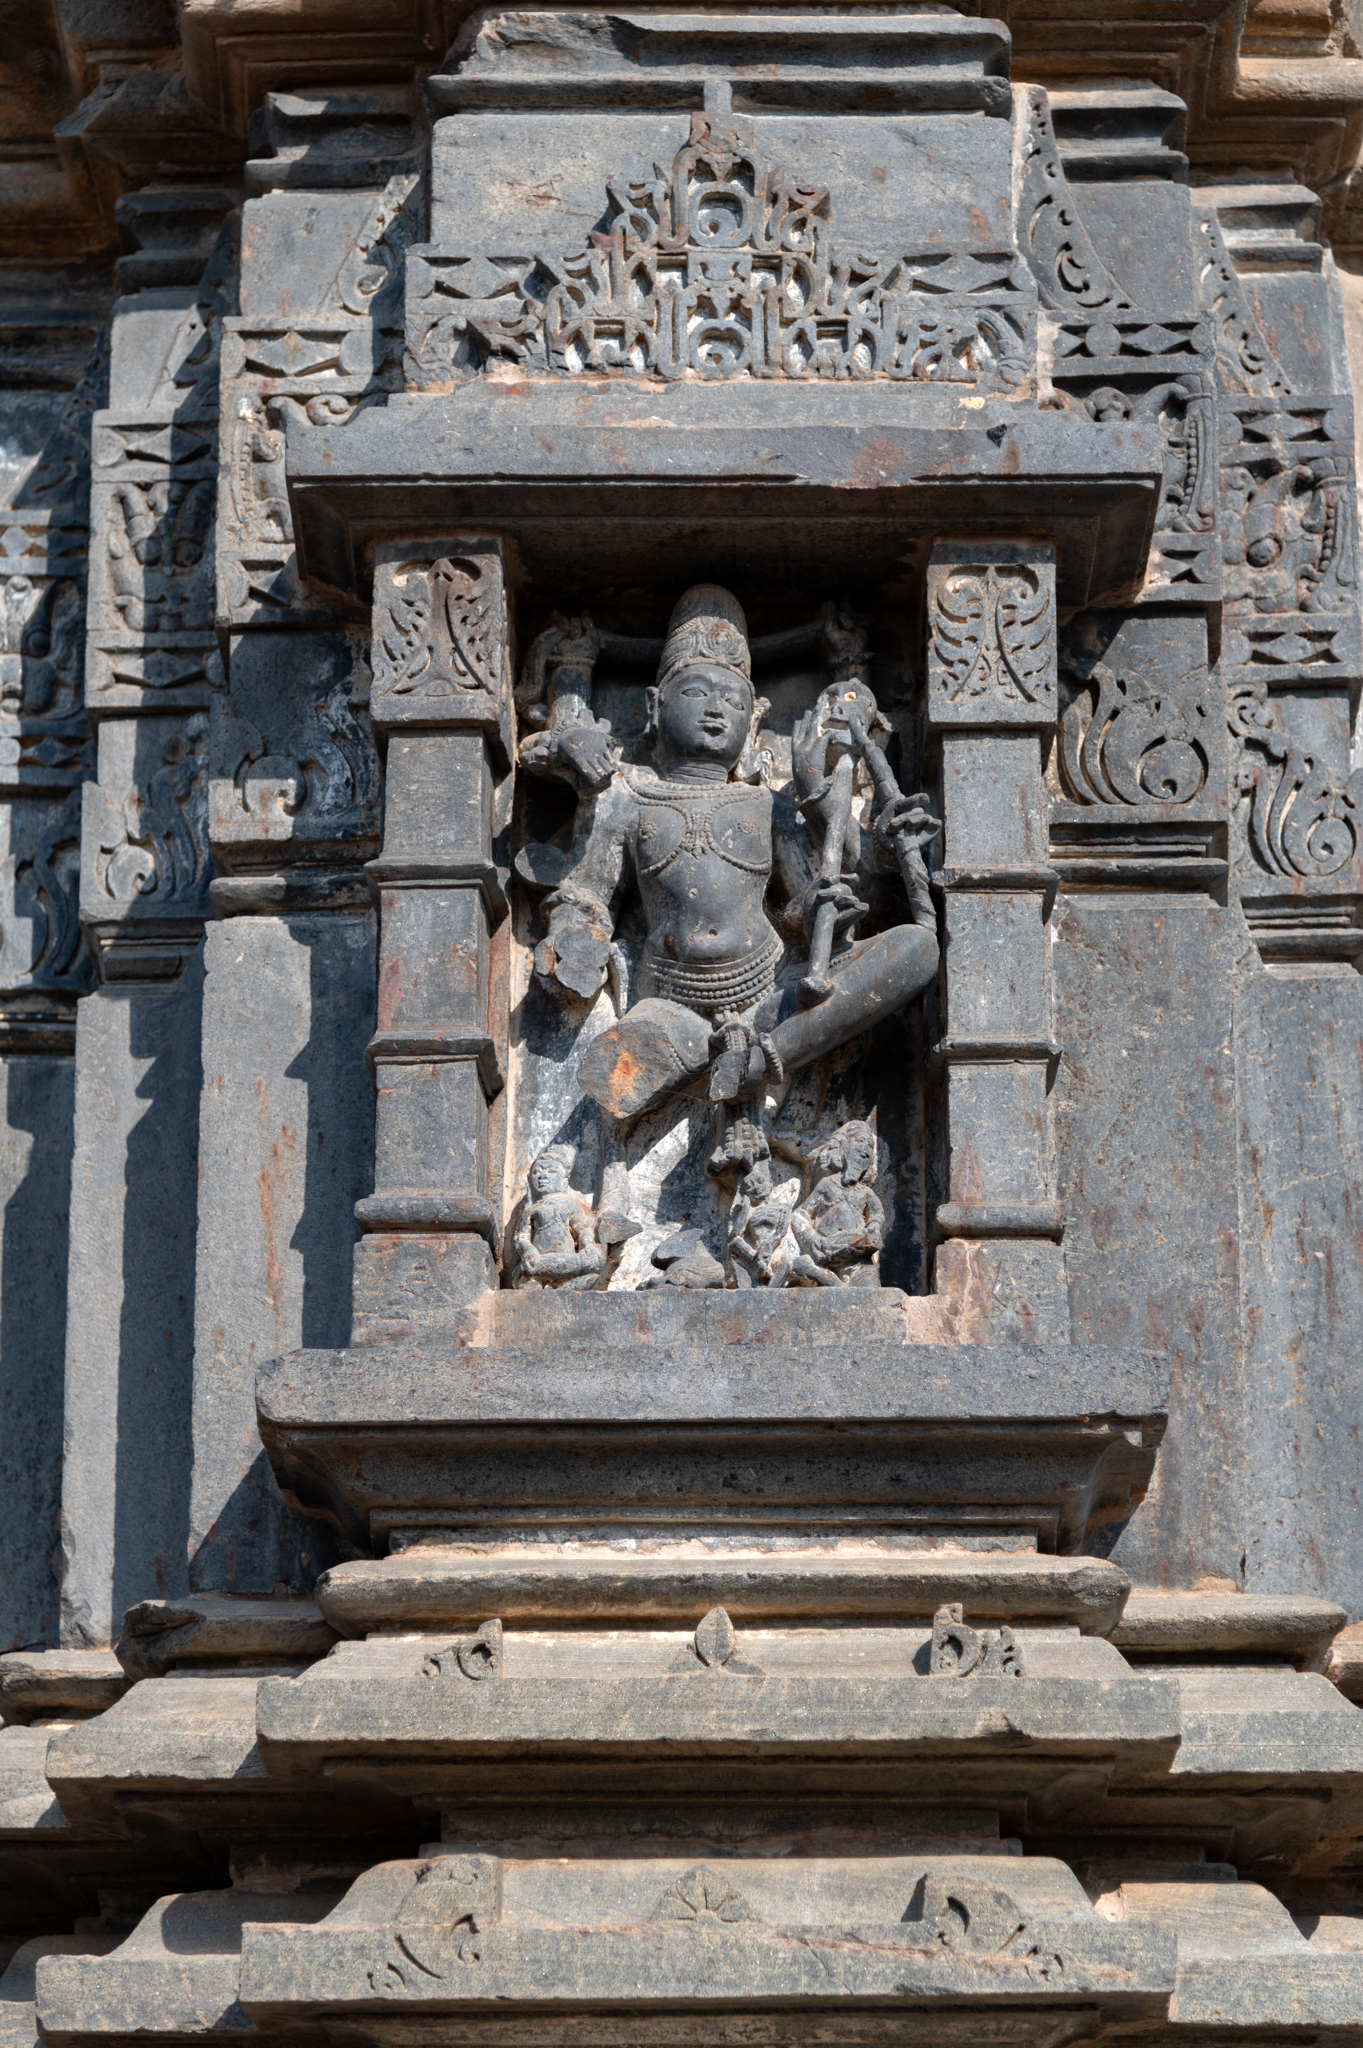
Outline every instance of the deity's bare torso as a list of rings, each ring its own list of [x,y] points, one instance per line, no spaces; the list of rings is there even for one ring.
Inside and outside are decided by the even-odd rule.
[[[640,776],[632,779],[636,818],[630,848],[649,932],[640,971],[640,991],[687,1003],[743,1007],[769,988],[782,944],[766,914],[765,899],[772,868],[772,797],[769,789],[725,782],[697,783]]]

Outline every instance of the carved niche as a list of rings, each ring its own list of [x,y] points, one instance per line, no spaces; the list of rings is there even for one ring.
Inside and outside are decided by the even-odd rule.
[[[507,1230],[507,1274],[518,1286],[567,1290],[876,1287],[900,1185],[876,1119],[894,1091],[875,1087],[864,1068],[865,1033],[911,1004],[937,970],[936,920],[922,855],[940,830],[923,795],[904,795],[886,753],[893,731],[874,691],[867,623],[831,602],[814,619],[753,640],[733,593],[709,583],[683,593],[658,641],[599,630],[588,616],[555,619],[529,648],[517,697],[521,720],[517,926],[527,980],[515,1017],[512,1177],[522,1194]],[[387,696],[456,661],[458,634],[441,612],[439,564],[405,566],[416,625],[393,640]],[[1045,569],[1027,569],[1031,599],[1044,590],[1045,634],[1053,633],[1053,599]],[[531,827],[537,817],[556,827],[540,839]],[[400,619],[384,583],[381,606]]]
[[[607,225],[577,251],[517,258],[419,248],[408,256],[408,383],[425,390],[509,361],[531,375],[803,379],[947,382],[1010,391],[1027,383],[1035,362],[1035,297],[1012,249],[866,252],[845,237],[830,190],[798,182],[764,157],[746,128],[726,117],[697,113],[689,140],[668,167],[607,180]]]

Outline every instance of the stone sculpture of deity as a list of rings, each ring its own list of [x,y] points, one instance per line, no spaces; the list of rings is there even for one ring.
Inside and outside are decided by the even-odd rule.
[[[550,886],[542,904],[548,931],[536,950],[536,975],[573,1007],[593,1004],[611,978],[617,931],[633,891],[642,912],[643,940],[630,988],[613,1024],[590,1040],[577,1065],[579,1085],[618,1129],[682,1092],[706,1088],[716,1112],[709,1173],[741,1181],[769,1153],[760,1110],[765,1091],[899,1011],[936,975],[939,948],[920,850],[939,830],[923,797],[901,795],[875,738],[885,724],[846,647],[833,682],[799,720],[792,736],[792,787],[780,802],[752,764],[764,702],[755,695],[745,617],[733,595],[715,585],[689,590],[675,606],[648,705],[645,765],[626,762],[609,726],[593,717],[583,681],[595,649],[590,621],[573,622],[561,666],[573,665],[569,715],[555,702],[522,758],[526,765],[573,783],[579,802],[566,849],[528,848],[520,872]],[[826,1203],[801,1219],[813,1240],[859,1241],[859,1256],[874,1257],[882,1219],[873,1193],[854,1229]],[[897,874],[904,887],[898,916],[866,939],[856,936],[872,895]],[[851,1255],[844,1250],[799,1255],[835,1284]],[[742,1278],[729,1260],[730,1284],[772,1283],[750,1255]],[[860,823],[852,806],[857,780],[871,799]],[[860,1164],[844,1191],[844,1208],[863,1177]],[[837,616],[828,621],[837,652]]]

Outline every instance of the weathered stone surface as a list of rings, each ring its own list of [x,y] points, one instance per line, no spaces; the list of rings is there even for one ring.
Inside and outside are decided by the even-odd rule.
[[[263,2020],[302,2010],[336,2015],[383,1997],[400,2027],[403,2009],[459,2012],[533,1985],[532,2005],[573,1999],[600,2010],[667,2003],[695,2010],[726,2003],[760,2011],[774,2001],[835,2008],[843,2000],[879,1997],[903,2006],[970,1997],[989,2006],[1081,1996],[1132,2016],[1162,2013],[1171,1984],[1175,1943],[1159,1930],[1110,1926],[1099,1920],[1064,1866],[971,1858],[968,1864],[888,1858],[876,1862],[711,1862],[690,1868],[667,1860],[507,1867],[492,1857],[459,1857],[374,1870],[315,1931],[254,1929],[243,1938],[242,2003]]]
[[[1199,1657],[1253,1653],[1288,1656],[1312,1670],[1322,1670],[1332,1642],[1344,1623],[1344,1611],[1330,1602],[1309,1596],[1277,1596],[1269,1594],[1158,1593],[1141,1590],[1130,1597],[1110,1637],[1122,1650],[1140,1653],[1184,1653]]]
[[[780,1349],[660,1347],[562,1357],[548,1368],[537,1351],[356,1348],[344,1353],[302,1353],[270,1363],[257,1382],[261,1432],[282,1482],[303,1499],[327,1505],[362,1542],[393,1527],[464,1526],[473,1516],[537,1523],[567,1517],[589,1529],[606,1515],[657,1528],[660,1496],[696,1523],[784,1524],[790,1507],[834,1527],[849,1508],[904,1526],[952,1527],[988,1502],[1016,1503],[1016,1526],[1044,1530],[1056,1549],[1077,1549],[1089,1514],[1127,1505],[1150,1469],[1145,1444],[1158,1436],[1164,1372],[1157,1358],[1064,1347],[921,1347],[853,1341],[845,1351],[806,1345],[796,1371]],[[858,1422],[858,1457],[849,1464],[843,1438],[848,1420]],[[590,1447],[591,1464],[562,1454]]]
[[[191,962],[177,982],[104,989],[81,1009],[78,1030],[72,1223],[73,1265],[67,1315],[62,1516],[64,1642],[97,1648],[111,1642],[124,1609],[134,1598],[185,1590],[191,1444],[194,1245],[199,1190],[195,1150],[201,1082],[201,971]]]
[[[241,1600],[199,1594],[177,1601],[143,1601],[127,1611],[117,1646],[117,1661],[129,1678],[161,1677],[173,1669],[300,1666],[328,1652],[336,1637],[313,1601],[287,1598]]]
[[[870,1762],[1016,1748],[1084,1754],[1117,1749],[1150,1765],[1172,1755],[1179,1736],[1172,1694],[1164,1681],[1128,1675],[1110,1647],[1069,1633],[1017,1632],[1024,1675],[949,1677],[928,1674],[930,1631],[745,1632],[740,1638],[744,1668],[705,1666],[684,1635],[623,1642],[505,1636],[493,1665],[439,1657],[440,1638],[349,1645],[299,1680],[265,1680],[260,1693],[260,1752],[271,1774],[285,1780],[361,1754],[367,1761],[478,1760],[487,1767],[527,1749],[543,1763],[687,1763],[713,1752],[782,1762],[838,1755]]]
[[[1034,2048],[1363,2042],[1356,1440],[1363,865],[1356,417],[1359,55],[1326,0],[1106,12],[746,14],[270,5],[267,0],[63,0],[15,18],[0,82],[0,996],[4,1578],[0,1646],[0,2027],[21,2048],[266,2031],[308,2048]]]
[[[6,1726],[41,1720],[77,1718],[100,1712],[122,1696],[129,1678],[113,1652],[98,1650],[49,1650],[27,1653],[14,1651],[0,1658],[0,1711]]]
[[[946,1602],[961,1602],[971,1617],[1076,1623],[1086,1633],[1111,1635],[1128,1590],[1123,1574],[1103,1560],[993,1552],[989,1554],[907,1553],[846,1539],[834,1549],[700,1556],[682,1544],[658,1547],[652,1556],[633,1557],[604,1546],[578,1546],[566,1557],[541,1555],[537,1546],[480,1554],[452,1547],[407,1548],[388,1559],[335,1565],[318,1581],[317,1600],[328,1620],[348,1636],[472,1623],[493,1612],[509,1624],[581,1622],[611,1618],[680,1619],[715,1605],[751,1620],[837,1612],[849,1619],[877,1615],[886,1619],[931,1613]]]
[[[96,1962],[87,1957],[50,1956],[39,1961],[35,1972],[37,2013],[44,2037],[66,2044],[104,2039],[140,2030],[154,2012],[156,2036],[176,2040],[195,2039],[227,2029],[244,2031],[238,2000],[243,1925],[285,1920],[304,1924],[323,1917],[335,1902],[326,1896],[233,1891],[178,1895],[161,1899],[123,1943]]]
[[[197,1589],[268,1595],[281,1583],[302,1590],[333,1555],[325,1531],[292,1513],[280,1499],[255,1434],[252,1392],[254,1367],[282,1342],[343,1342],[348,1334],[354,1202],[368,1184],[373,1105],[363,1051],[373,1020],[374,938],[372,912],[350,908],[300,916],[229,916],[206,933],[200,1145],[215,1164],[202,1189],[194,1291],[193,1477],[189,1505],[190,1578]]]
[[[100,1956],[118,1944],[118,1936],[102,1932],[77,1935],[48,1935],[23,1943],[12,1956],[0,1978],[0,2038],[7,2048],[36,2048],[40,2039],[36,2014],[36,1977],[38,1961],[51,1956]]]

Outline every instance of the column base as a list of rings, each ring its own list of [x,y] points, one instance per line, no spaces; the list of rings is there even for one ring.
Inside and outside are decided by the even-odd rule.
[[[354,1307],[351,1340],[352,1345],[449,1340],[467,1321],[462,1311],[499,1283],[492,1249],[482,1236],[470,1232],[434,1234],[400,1232],[370,1233],[356,1244],[354,1256]]]

